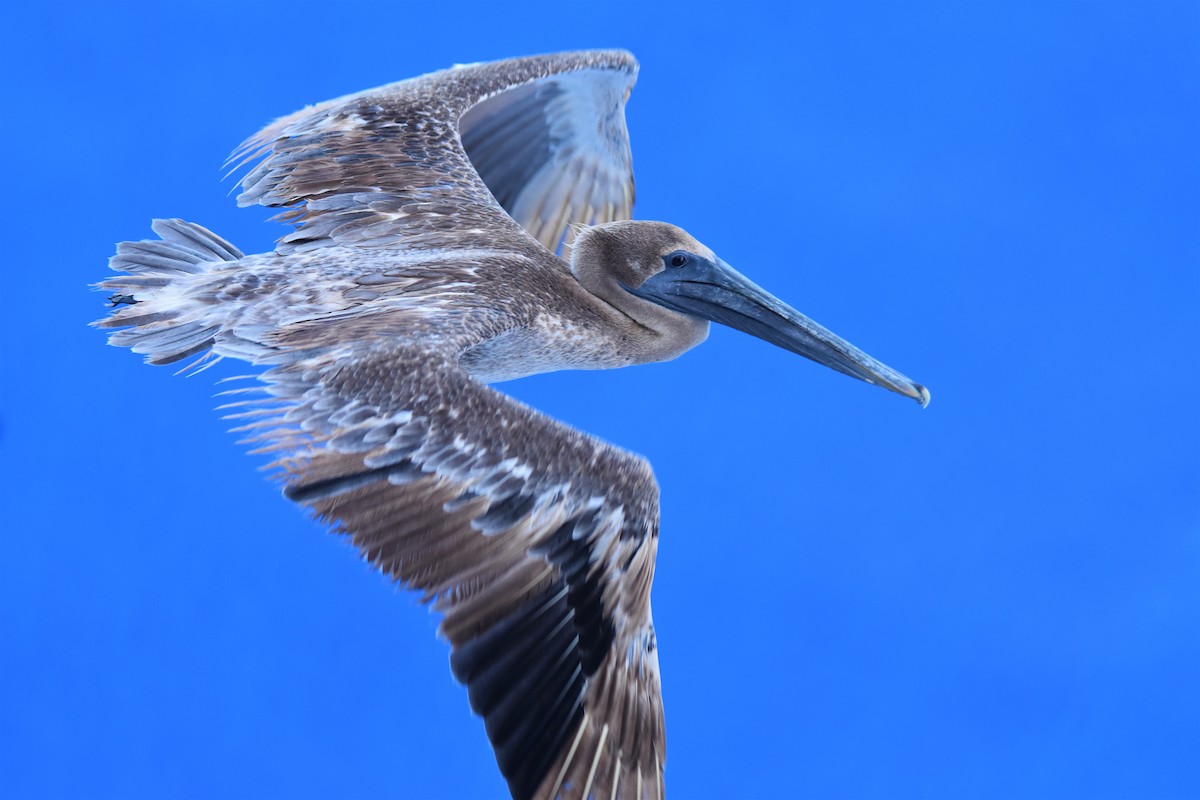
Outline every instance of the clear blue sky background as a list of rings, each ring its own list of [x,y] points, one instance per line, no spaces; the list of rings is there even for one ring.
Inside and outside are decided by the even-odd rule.
[[[668,726],[668,788],[679,798],[1179,798],[1200,796],[1200,5],[1193,3],[752,3],[665,5],[645,3],[168,3],[26,4],[2,25],[5,311],[1,319],[0,795],[7,797],[500,797],[504,790],[481,726],[451,677],[433,616],[380,578],[269,486],[214,412],[212,377],[240,373],[235,364],[186,381],[110,347],[85,324],[105,310],[86,284],[103,278],[114,241],[147,237],[152,216],[179,216],[211,227],[249,252],[268,249],[282,231],[263,209],[237,210],[218,169],[226,153],[269,120],[306,104],[461,62],[594,46],[631,48],[643,65],[628,111],[642,216],[680,223],[760,284],[934,391],[928,410],[732,331],[715,330],[708,344],[670,364],[608,373],[563,373],[510,384],[513,395],[653,460],[663,488],[663,527],[654,597]]]

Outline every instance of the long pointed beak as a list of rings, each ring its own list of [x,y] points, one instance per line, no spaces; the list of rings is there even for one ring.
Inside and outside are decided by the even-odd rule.
[[[924,408],[930,403],[930,393],[926,388],[873,358],[781,301],[719,259],[712,261],[692,255],[685,266],[674,268],[669,266],[636,288],[625,287],[633,294],[679,312],[700,317],[738,329],[848,375],[890,390],[915,400]]]

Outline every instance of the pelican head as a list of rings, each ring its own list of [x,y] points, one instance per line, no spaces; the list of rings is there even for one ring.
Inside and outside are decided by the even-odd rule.
[[[571,267],[576,278],[588,290],[660,338],[663,343],[648,346],[647,360],[671,359],[706,339],[709,321],[718,322],[750,334],[843,373],[918,401],[923,407],[929,404],[930,391],[870,356],[807,317],[746,278],[682,229],[666,223],[647,221],[623,221],[597,225],[580,232],[572,250]]]

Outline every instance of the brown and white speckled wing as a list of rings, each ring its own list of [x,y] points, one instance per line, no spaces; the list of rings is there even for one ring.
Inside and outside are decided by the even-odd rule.
[[[647,462],[555,421],[469,378],[450,359],[410,346],[359,341],[276,366],[263,375],[279,415],[249,425],[266,448],[281,451],[287,494],[348,535],[371,563],[423,595],[443,616],[440,631],[452,644],[451,670],[467,685],[472,708],[483,717],[500,768],[515,798],[660,798],[663,791],[664,734],[657,653],[649,599],[657,543],[658,490]]]
[[[283,216],[299,227],[279,242],[283,252],[328,241],[375,247],[424,246],[451,238],[461,247],[487,246],[506,230],[519,235],[515,221],[548,249],[555,252],[574,223],[590,224],[631,218],[634,195],[631,160],[623,106],[636,79],[637,62],[625,51],[589,51],[522,58],[454,68],[321,103],[276,121],[245,143],[233,157],[246,163],[262,158],[240,182],[239,204],[291,208]]]

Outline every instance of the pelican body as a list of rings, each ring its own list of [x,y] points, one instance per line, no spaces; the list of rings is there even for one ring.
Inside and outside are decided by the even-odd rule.
[[[115,330],[108,339],[162,365],[197,356],[196,370],[226,356],[261,365],[259,393],[230,405],[250,441],[275,456],[285,495],[347,535],[371,564],[416,591],[442,615],[439,632],[452,645],[451,668],[483,723],[514,798],[662,798],[665,739],[650,591],[658,539],[658,488],[647,461],[527,408],[487,384],[551,370],[613,368],[672,359],[705,340],[711,320],[729,325],[853,376],[927,404],[929,392],[816,324],[745,278],[678,226],[631,219],[634,191],[623,106],[636,79],[637,62],[623,50],[556,54],[458,67],[315,105],[270,124],[234,154],[252,166],[240,181],[239,205],[277,206],[294,227],[270,253],[247,255],[202,226],[178,220],[154,221],[155,240],[121,243],[109,264],[119,275],[103,282],[115,310],[96,325]]]

